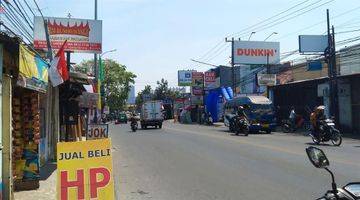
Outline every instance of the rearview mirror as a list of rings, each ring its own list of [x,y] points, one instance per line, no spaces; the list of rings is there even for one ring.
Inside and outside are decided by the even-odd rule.
[[[328,166],[329,166],[329,161],[326,156],[324,152],[321,149],[311,146],[307,148],[306,147],[306,152],[308,156],[309,159],[313,165],[317,168],[324,168]]]

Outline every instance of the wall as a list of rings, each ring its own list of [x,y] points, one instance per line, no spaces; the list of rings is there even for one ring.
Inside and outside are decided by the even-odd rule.
[[[292,71],[292,73],[294,81],[307,80],[315,79],[317,78],[324,77],[328,76],[328,68],[326,63],[323,63],[323,67],[322,70],[316,71],[309,71],[308,72],[306,63],[304,64],[302,64],[301,67],[295,66],[294,67],[291,71]]]
[[[339,80],[338,89],[339,110],[339,118],[341,127],[345,130],[350,130],[352,126],[352,122],[351,99],[351,87],[349,82]]]
[[[354,78],[352,79],[351,80],[351,99],[352,105],[351,103],[352,113],[352,120],[353,130],[356,132],[360,132],[360,89],[359,84],[360,86],[360,79],[358,78]]]

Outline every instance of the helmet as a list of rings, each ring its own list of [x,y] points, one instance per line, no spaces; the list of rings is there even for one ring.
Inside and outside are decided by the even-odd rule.
[[[318,106],[316,109],[316,113],[321,114],[319,115],[323,115],[324,114],[325,106],[321,105],[322,106]]]
[[[245,108],[243,106],[239,106],[238,109],[239,110],[243,110]]]

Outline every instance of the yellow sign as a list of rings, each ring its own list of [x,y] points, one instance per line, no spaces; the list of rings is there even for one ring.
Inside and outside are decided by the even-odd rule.
[[[41,58],[31,51],[26,47],[20,43],[19,48],[19,71],[21,75],[27,78],[35,78],[46,83],[48,82],[48,66],[46,62]]]
[[[112,172],[112,163],[111,140],[107,138],[108,139],[104,139],[75,142],[61,142],[57,144],[57,196],[59,200],[88,200],[92,199],[103,200],[114,200],[114,182]]]

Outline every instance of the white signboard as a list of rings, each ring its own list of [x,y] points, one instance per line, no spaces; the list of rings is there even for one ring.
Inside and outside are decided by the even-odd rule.
[[[86,136],[87,140],[92,140],[97,139],[108,138],[108,124],[89,124],[87,130],[87,134]]]
[[[276,74],[259,74],[257,75],[258,79],[258,85],[263,86],[271,86],[276,85]]]
[[[178,86],[191,86],[192,84],[192,72],[194,71],[188,70],[179,70],[178,73]]]
[[[328,39],[327,35],[299,35],[299,52],[302,53],[324,53],[325,50],[328,46]]]
[[[102,21],[98,20],[81,19],[69,18],[61,18],[45,17],[45,21],[47,19],[49,36],[50,36],[51,46],[53,50],[57,50],[61,48],[61,47],[66,39],[67,43],[64,49],[75,52],[96,53],[102,53]],[[41,49],[47,51],[47,46],[45,30],[43,21],[42,17],[35,17],[34,24],[34,45],[35,49]]]
[[[253,41],[234,41],[234,64],[279,64],[280,60],[280,44],[279,42],[275,42]]]

